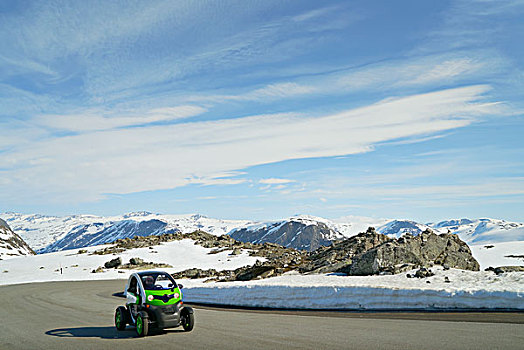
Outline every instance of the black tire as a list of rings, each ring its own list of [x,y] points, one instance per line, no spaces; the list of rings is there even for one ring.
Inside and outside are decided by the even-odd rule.
[[[116,309],[115,314],[115,327],[120,331],[125,330],[127,323],[128,323],[127,312],[126,308],[122,306],[121,306]]]
[[[138,336],[140,337],[147,336],[149,331],[149,318],[147,314],[147,313],[142,311],[137,315],[136,322],[135,327],[136,325],[136,331]]]
[[[188,332],[192,330],[194,326],[194,314],[189,312],[185,310],[183,310],[181,316],[181,321],[184,331]]]

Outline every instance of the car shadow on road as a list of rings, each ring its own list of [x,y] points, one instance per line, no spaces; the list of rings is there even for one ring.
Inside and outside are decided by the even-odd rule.
[[[50,330],[44,333],[47,335],[58,337],[69,338],[90,338],[113,339],[120,339],[131,338],[136,337],[136,333],[134,329],[130,329],[123,331],[117,331],[114,326],[109,326],[105,327],[86,327],[66,328],[62,328]]]
[[[162,334],[177,333],[186,333],[186,331],[182,329],[165,329],[158,332],[158,333]]]

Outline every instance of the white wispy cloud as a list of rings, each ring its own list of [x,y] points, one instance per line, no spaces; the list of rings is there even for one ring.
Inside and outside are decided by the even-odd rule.
[[[24,73],[44,73],[52,76],[53,81],[64,79],[72,74],[82,81],[83,92],[94,101],[112,101],[129,95],[139,96],[149,89],[158,91],[159,85],[182,81],[186,84],[189,76],[234,71],[238,68],[264,63],[280,62],[308,49],[316,39],[310,32],[327,32],[347,27],[356,20],[344,6],[319,8],[296,13],[265,17],[259,15],[274,6],[267,2],[253,2],[248,6],[240,6],[234,3],[210,3],[204,6],[197,3],[162,1],[151,3],[134,2],[124,6],[117,2],[104,2],[56,4],[48,1],[36,1],[24,7],[24,11],[14,12],[0,19],[0,33],[4,50],[0,59],[11,69],[24,69]],[[51,83],[47,78],[39,83]],[[75,66],[74,73],[69,70]]]
[[[487,46],[497,40],[497,36],[506,36],[509,34],[504,31],[504,26],[500,26],[500,21],[506,21],[500,15],[512,16],[524,13],[524,2],[520,0],[496,1],[498,0],[459,0],[451,3],[443,14],[443,20],[439,27],[425,35],[423,43],[416,48],[413,52],[431,52],[447,50],[453,50],[478,46]]]
[[[25,197],[80,198],[85,201],[100,199],[107,193],[126,193],[173,188],[191,183],[216,184],[237,184],[246,180],[231,178],[218,178],[222,174],[256,165],[272,163],[292,159],[336,156],[370,151],[375,143],[401,138],[444,131],[465,126],[485,115],[501,114],[499,106],[484,101],[483,94],[490,88],[486,86],[471,86],[391,99],[364,107],[318,117],[297,116],[284,114],[257,116],[210,121],[98,131],[40,141],[0,154],[0,161],[13,185],[0,188],[0,194],[6,198]]]
[[[217,94],[197,95],[185,96],[181,99],[191,102],[209,102],[218,103],[230,101],[260,101],[265,102],[294,97],[298,97],[311,94],[316,91],[316,87],[303,85],[293,82],[284,82],[282,83],[277,83],[271,84],[242,93],[225,95],[226,94]]]
[[[414,200],[418,198],[422,201],[430,199],[434,200],[439,199],[454,200],[458,199],[477,198],[504,196],[516,196],[524,194],[524,178],[520,177],[497,178],[484,181],[475,180],[475,183],[460,183],[440,185],[419,185],[409,184],[377,185],[345,188],[336,190],[325,189],[315,190],[314,193],[320,195],[342,197],[350,195],[355,199],[367,197],[371,196],[378,200],[392,200],[401,202],[402,200],[407,199]]]
[[[263,179],[259,180],[259,183],[262,184],[274,185],[277,184],[286,184],[290,183],[295,182],[295,180],[280,178],[265,178],[267,179]]]
[[[115,115],[103,116],[101,111],[95,112],[78,114],[62,115],[44,115],[36,119],[37,123],[43,126],[53,128],[77,132],[103,130],[132,126],[141,125],[164,121],[170,121],[188,118],[201,114],[207,111],[204,107],[187,105],[174,107],[157,108],[144,112],[140,115],[132,116],[113,116]]]
[[[433,88],[439,86],[476,77],[486,76],[499,72],[507,67],[507,62],[501,57],[488,57],[484,52],[464,52],[459,51],[451,53],[416,56],[408,58],[388,60],[384,62],[373,63],[362,67],[338,69],[334,72],[319,73],[312,76],[306,74],[285,82],[274,83],[236,94],[207,94],[193,95],[180,97],[182,101],[222,103],[230,101],[243,101],[272,102],[276,100],[284,100],[292,98],[302,98],[330,95],[344,95],[370,91],[376,92],[399,91],[403,89],[428,86]]]

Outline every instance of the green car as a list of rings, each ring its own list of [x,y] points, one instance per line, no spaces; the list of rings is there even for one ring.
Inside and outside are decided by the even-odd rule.
[[[163,329],[177,327],[181,325],[185,331],[191,331],[194,326],[194,312],[192,308],[183,305],[182,285],[176,283],[172,276],[166,272],[160,271],[143,271],[145,272],[134,273],[130,276],[125,289],[125,295],[127,299],[126,306],[120,306],[116,309],[115,316],[115,325],[118,330],[124,330],[128,324],[136,327],[137,336],[146,336],[151,328]]]

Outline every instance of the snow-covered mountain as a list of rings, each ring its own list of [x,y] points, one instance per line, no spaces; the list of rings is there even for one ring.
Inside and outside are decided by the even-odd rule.
[[[429,226],[412,221],[408,220],[392,220],[377,228],[377,232],[393,237],[397,238],[407,233],[414,235],[417,235],[429,228]],[[441,230],[435,230],[440,231]]]
[[[104,222],[111,221],[111,218],[103,218],[91,215],[77,215],[61,217],[55,216],[48,216],[36,214],[23,214],[8,212],[1,215],[9,224],[13,231],[23,238],[29,246],[38,251],[44,248],[48,245],[64,237],[75,228],[80,226],[89,225],[98,222]]]
[[[201,230],[216,235],[226,234],[234,229],[254,224],[254,222],[245,220],[225,220],[209,218],[198,214],[178,215],[165,215],[146,212],[136,212],[118,216],[105,217],[90,215],[77,215],[62,217],[38,215],[30,215],[14,213],[6,213],[2,215],[15,231],[38,253],[57,251],[95,245],[112,242],[118,239],[138,236],[157,235],[176,232],[188,233],[197,230]]]
[[[327,246],[334,240],[345,238],[338,229],[336,224],[325,219],[311,216],[296,216],[281,221],[264,223],[252,225],[246,227],[235,229],[230,232],[230,236],[237,240],[245,242],[260,243],[270,242],[279,244],[284,246],[302,250],[314,250],[321,246]]]
[[[377,232],[397,238],[407,233],[417,235],[426,230],[430,229],[438,233],[445,233],[449,231],[458,235],[463,240],[469,244],[483,244],[516,241],[524,241],[524,224],[495,219],[481,219],[475,220],[463,219],[443,221],[435,224],[430,223],[426,224],[408,220],[377,219],[351,216],[333,220],[304,215],[300,215],[278,221],[262,223],[233,230],[230,235],[237,240],[258,243],[271,242],[298,249],[309,250],[314,250],[322,245],[329,245],[331,241],[353,236],[360,232],[364,232],[369,227],[375,227]]]
[[[22,238],[12,231],[8,224],[4,220],[0,219],[0,260],[25,255],[34,255],[35,253],[26,243]]]
[[[422,232],[428,228],[438,233],[445,233],[450,232],[458,235],[464,241],[471,245],[489,243],[495,243],[515,241],[524,241],[524,223],[509,222],[498,219],[483,218],[474,220],[463,218],[442,221],[437,223],[432,223],[422,224],[414,221],[406,220],[392,220],[377,228],[378,232],[394,237],[399,237],[405,233],[410,233],[416,235]]]
[[[398,237],[406,233],[416,235],[429,228],[439,233],[453,232],[469,244],[484,244],[514,241],[524,241],[524,224],[495,219],[460,219],[424,224],[408,220],[380,219],[350,216],[332,220],[306,215],[299,215],[279,220],[267,222],[259,222],[243,220],[225,220],[209,218],[198,214],[180,215],[167,215],[144,212],[136,212],[119,216],[105,217],[89,215],[78,215],[63,217],[9,213],[2,214],[14,231],[39,253],[63,250],[108,243],[118,239],[136,236],[158,235],[163,233],[180,232],[187,233],[200,230],[216,235],[229,234],[237,240],[259,243],[271,242],[303,250],[313,250],[322,245],[329,245],[331,241],[349,237],[364,231],[370,226],[376,227],[377,231],[392,237]]]
[[[460,238],[469,244],[475,244],[494,243],[516,241],[524,241],[524,223],[509,222],[498,219],[482,218],[477,220],[464,219],[443,221],[436,224],[429,224],[429,226],[438,231],[443,232],[450,231],[459,235]]]

